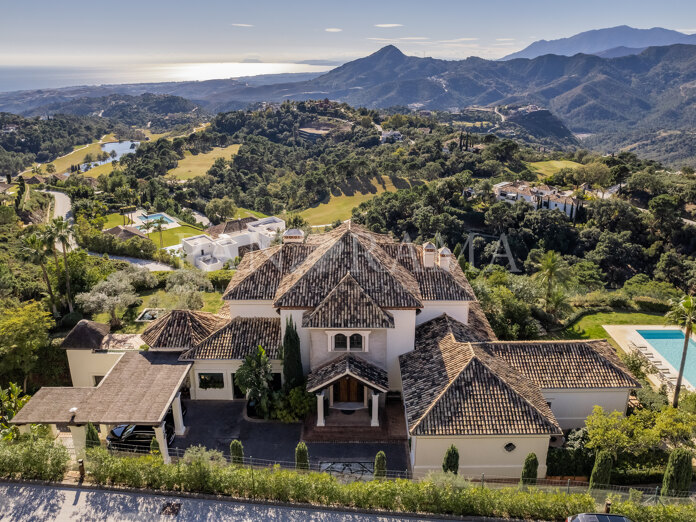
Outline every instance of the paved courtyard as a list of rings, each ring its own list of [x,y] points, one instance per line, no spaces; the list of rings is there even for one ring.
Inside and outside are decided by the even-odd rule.
[[[294,463],[294,451],[302,436],[302,427],[300,423],[293,424],[253,421],[244,418],[245,401],[200,401],[184,400],[187,411],[184,421],[188,429],[186,437],[176,437],[173,447],[182,449],[199,444],[211,449],[217,449],[228,455],[230,442],[238,438],[244,446],[245,456],[261,461]],[[311,463],[316,465],[339,462],[351,462],[372,463],[377,452],[383,450],[387,457],[387,469],[404,473],[408,468],[408,448],[405,442],[373,442],[363,443],[341,442],[337,443],[321,442],[307,442]]]

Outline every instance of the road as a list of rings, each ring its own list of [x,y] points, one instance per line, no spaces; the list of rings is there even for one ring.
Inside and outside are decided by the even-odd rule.
[[[71,224],[73,221],[72,208],[69,196],[62,192],[45,190],[41,192],[47,193],[53,196],[55,203],[53,213],[54,218],[61,216]]]
[[[342,511],[333,511],[228,501],[222,501],[182,498],[98,490],[48,486],[9,484],[0,484],[0,521],[132,521],[179,520],[183,521],[212,520],[218,521],[229,520],[253,521],[260,520],[287,521],[366,522],[370,521],[395,522],[402,520],[432,520],[436,519],[364,514]],[[167,503],[181,503],[178,515],[163,515],[161,511]],[[480,518],[465,518],[471,521],[485,520]],[[494,519],[484,519],[490,522]]]

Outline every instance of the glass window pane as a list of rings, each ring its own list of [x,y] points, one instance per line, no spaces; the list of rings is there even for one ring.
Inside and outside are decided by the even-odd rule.
[[[334,350],[346,350],[347,348],[347,339],[345,335],[343,334],[337,334],[334,338]]]
[[[363,347],[363,338],[361,334],[353,334],[350,338],[350,350],[353,351],[362,351]]]
[[[224,379],[222,373],[199,373],[199,389],[220,389],[224,388]]]

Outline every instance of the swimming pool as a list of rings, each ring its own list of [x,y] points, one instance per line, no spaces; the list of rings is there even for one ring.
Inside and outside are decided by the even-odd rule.
[[[684,333],[679,330],[637,330],[638,333],[665,359],[678,371],[680,366],[684,340]],[[692,385],[696,384],[696,343],[692,338],[689,343],[684,373],[685,379]]]
[[[167,223],[173,223],[174,221],[165,215],[161,213],[158,213],[154,214],[148,215],[141,217],[142,221],[146,221],[155,220],[161,218]]]

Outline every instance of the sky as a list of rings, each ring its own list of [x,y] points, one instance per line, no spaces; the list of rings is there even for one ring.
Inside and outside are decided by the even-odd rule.
[[[103,67],[134,67],[175,64],[174,71],[183,63],[189,68],[187,74],[204,73],[211,63],[234,62],[296,63],[310,60],[314,66],[342,63],[371,53],[388,44],[394,44],[407,54],[448,59],[462,59],[473,55],[485,58],[498,58],[523,48],[535,40],[565,37],[587,30],[624,24],[642,28],[658,26],[692,33],[696,31],[696,2],[689,0],[586,0],[579,2],[568,0],[454,0],[450,1],[332,0],[198,0],[194,2],[177,0],[124,0],[108,3],[80,0],[0,0],[0,66]],[[280,72],[266,66],[248,65],[248,71]],[[299,70],[312,70],[306,64]]]

